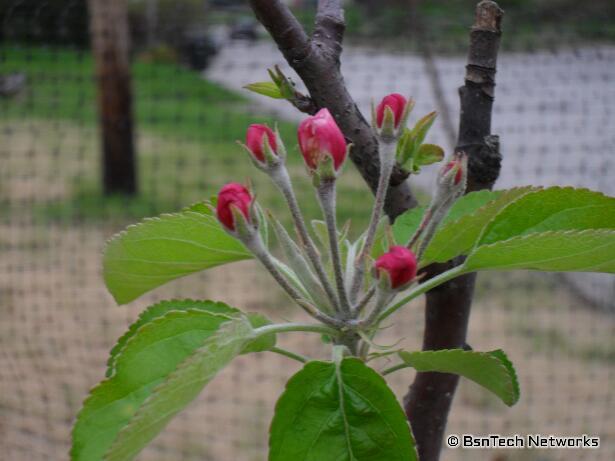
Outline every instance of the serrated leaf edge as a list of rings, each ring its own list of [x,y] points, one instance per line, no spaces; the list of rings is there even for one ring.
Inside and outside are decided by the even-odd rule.
[[[195,360],[200,359],[203,352],[214,347],[217,349],[229,344],[233,341],[239,341],[239,338],[232,336],[225,336],[221,335],[222,345],[218,342],[209,344],[202,345],[194,351],[181,362],[177,366],[164,380],[153,388],[151,393],[144,401],[127,424],[122,427],[111,444],[107,451],[103,456],[103,461],[107,460],[110,453],[113,449],[119,438],[124,431],[131,426],[142,419],[144,410],[147,407],[163,386],[178,378],[182,370],[190,366]],[[236,319],[240,321],[254,333],[254,330],[246,317]],[[244,345],[250,341],[256,339],[254,334],[241,337]],[[212,375],[210,379],[213,379],[217,372]],[[238,347],[239,351],[242,348]]]
[[[613,198],[600,191],[595,191],[588,188],[579,188],[572,186],[552,186],[548,187],[540,186],[524,186],[527,187],[535,188],[534,189],[525,194],[521,195],[516,199],[500,209],[498,213],[484,226],[478,238],[474,248],[480,247],[491,244],[480,245],[485,236],[487,229],[497,218],[502,213],[518,201],[528,196],[553,190],[569,191],[588,192],[607,198]],[[531,235],[535,233],[525,234],[527,235]],[[511,237],[509,240],[517,237]],[[549,233],[553,231],[545,231]],[[498,243],[497,241],[492,244]]]
[[[216,306],[229,308],[234,313],[242,314],[242,311],[223,302],[211,300],[199,300],[187,298],[177,299],[163,300],[149,306],[141,312],[135,321],[131,323],[123,335],[119,337],[115,344],[111,349],[109,353],[109,357],[106,363],[107,369],[105,376],[109,378],[113,376],[115,371],[115,366],[118,357],[125,348],[131,338],[135,336],[140,329],[154,320],[163,317],[169,313],[177,311],[188,311],[192,310],[201,311],[208,311],[194,305],[196,304],[204,304],[208,303]],[[150,313],[163,305],[170,304],[188,304],[193,303],[193,305],[187,308],[177,307],[179,308],[170,309],[161,315],[146,319]],[[225,314],[212,312],[212,315],[217,314],[222,317]],[[228,317],[230,321],[233,317]]]
[[[494,247],[519,240],[527,240],[533,238],[552,235],[557,236],[564,236],[568,235],[573,236],[581,236],[585,234],[611,234],[615,236],[615,229],[603,229],[594,229],[574,230],[556,231],[536,232],[510,238],[505,240],[501,240],[493,243],[476,246],[472,250],[468,255],[468,258],[464,261],[463,266],[466,266],[467,261],[471,258],[474,253],[480,250]],[[499,271],[501,268],[505,268],[508,266],[497,266]],[[483,269],[470,269],[470,271],[479,270],[485,270]],[[575,270],[575,271],[583,271],[584,268]]]
[[[502,349],[498,349],[491,351],[475,351],[459,349],[439,349],[441,350],[418,351],[402,351],[398,354],[402,361],[411,367],[414,367],[411,362],[404,359],[402,355],[407,354],[419,353],[424,356],[442,355],[442,354],[475,356],[477,354],[497,360],[499,366],[504,369],[506,375],[510,377],[510,381],[508,384],[511,399],[507,401],[503,400],[507,406],[512,406],[518,401],[520,394],[520,388],[517,375],[513,365],[506,354]],[[473,379],[465,378],[473,382]],[[483,388],[481,384],[474,382]]]

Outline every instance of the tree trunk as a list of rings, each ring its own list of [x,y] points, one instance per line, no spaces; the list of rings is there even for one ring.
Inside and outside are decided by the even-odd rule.
[[[137,193],[136,163],[133,130],[132,95],[129,53],[129,35],[127,17],[127,0],[89,0],[90,28],[92,48],[95,64],[96,79],[98,87],[98,112],[102,141],[103,190],[106,195],[120,193],[131,195]]]
[[[491,119],[494,96],[496,65],[501,33],[500,25],[503,12],[495,2],[484,0],[477,5],[475,22],[470,34],[470,45],[464,86],[459,89],[461,110],[459,132],[456,150],[467,152],[469,160],[468,192],[491,188],[499,175],[501,158],[497,136],[491,135]],[[419,372],[405,399],[405,408],[415,436],[421,461],[438,461],[440,454],[449,411],[459,379],[458,375],[430,372]],[[468,324],[476,277],[474,273],[452,280],[426,293],[425,326],[423,350],[468,348],[466,341]],[[429,277],[436,276],[461,261],[435,264],[428,268]]]

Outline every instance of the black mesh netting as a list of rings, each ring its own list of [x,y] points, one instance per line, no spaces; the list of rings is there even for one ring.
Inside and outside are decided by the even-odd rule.
[[[267,79],[266,68],[278,64],[292,75],[274,43],[254,22],[244,2],[128,1],[138,194],[131,197],[103,193],[94,63],[90,50],[87,9],[84,1],[0,1],[0,408],[0,460],[66,460],[73,419],[89,389],[103,377],[107,353],[129,323],[153,300],[173,297],[212,298],[280,320],[300,316],[288,308],[283,294],[253,262],[243,262],[179,280],[126,306],[117,307],[101,278],[101,253],[105,240],[131,222],[211,197],[225,181],[252,179],[261,203],[281,214],[281,202],[264,176],[254,170],[234,140],[243,138],[247,123],[277,120],[290,148],[291,168],[305,212],[317,218],[317,205],[295,146],[295,124],[303,116],[283,101],[263,98],[242,90],[244,84]],[[476,350],[505,349],[516,364],[522,391],[521,401],[511,410],[472,383],[462,382],[455,399],[447,433],[495,433],[590,434],[602,437],[600,450],[481,451],[444,449],[444,460],[615,460],[615,421],[613,399],[615,364],[614,277],[594,274],[553,275],[517,272],[481,274],[468,337]],[[508,10],[498,66],[493,132],[500,135],[504,163],[497,189],[526,184],[569,185],[615,194],[615,19],[611,2],[531,1],[500,3]],[[403,2],[347,2],[348,35],[342,59],[347,86],[366,114],[371,100],[393,91],[411,94],[418,101],[411,120],[437,109],[441,115],[427,139],[450,150],[458,118],[457,87],[463,83],[468,26],[472,23],[473,2],[413,2],[409,11]],[[238,359],[138,457],[144,460],[266,460],[267,430],[274,403],[288,377],[299,367],[283,357],[261,354]],[[372,200],[357,172],[349,165],[339,183],[340,218],[351,218],[355,229],[365,224]],[[423,319],[421,301],[399,314],[381,341],[388,345],[403,336],[405,348],[420,347]],[[324,356],[318,341],[298,334],[281,339],[299,351]],[[429,167],[411,184],[425,203],[436,167]],[[390,381],[401,399],[414,372],[397,373]],[[293,2],[302,21],[311,23],[312,2]]]

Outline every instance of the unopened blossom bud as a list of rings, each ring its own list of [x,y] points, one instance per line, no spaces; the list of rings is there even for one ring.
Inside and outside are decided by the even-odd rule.
[[[376,108],[376,120],[378,128],[382,128],[385,115],[385,109],[389,108],[393,115],[393,120],[395,128],[398,128],[402,118],[407,102],[406,98],[400,94],[395,93],[385,96]]]
[[[402,288],[415,278],[417,271],[417,260],[415,254],[410,250],[403,246],[392,246],[387,253],[385,253],[378,258],[374,265],[378,278],[384,275],[388,277],[391,289],[397,289]]]
[[[332,160],[335,171],[339,170],[345,159],[347,154],[347,144],[344,136],[331,115],[327,108],[323,108],[315,115],[307,118],[299,125],[298,132],[298,139],[300,148],[306,164],[309,170],[313,172],[318,169],[319,165],[328,158]]]
[[[265,143],[267,143],[272,152],[276,154],[277,148],[276,135],[270,128],[262,124],[253,124],[249,126],[246,135],[246,146],[254,158],[261,162],[265,162],[265,154],[264,149],[266,149]]]
[[[390,143],[396,142],[404,132],[409,114],[414,106],[414,100],[406,98],[400,94],[394,93],[388,95],[383,98],[376,108],[372,105],[372,126],[376,135],[381,142]]]
[[[237,183],[229,183],[222,187],[218,195],[217,200],[216,212],[218,219],[227,230],[235,231],[236,227],[234,209],[239,212],[250,222],[251,209],[253,198],[247,188],[241,184]]]
[[[454,195],[459,196],[465,191],[467,175],[467,155],[463,152],[455,152],[449,160],[444,165],[440,170],[438,177],[439,192],[444,196]]]

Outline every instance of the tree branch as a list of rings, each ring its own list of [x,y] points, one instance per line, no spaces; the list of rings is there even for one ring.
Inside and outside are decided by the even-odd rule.
[[[347,139],[354,144],[350,157],[373,192],[377,190],[380,169],[377,143],[370,127],[347,90],[340,68],[341,45],[344,28],[343,15],[339,0],[320,0],[318,9],[314,37],[310,39],[284,2],[280,0],[249,0],[258,19],[267,29],[288,62],[304,82],[316,107],[329,109]],[[417,204],[406,181],[408,174],[396,166],[392,175],[385,205],[385,213],[392,219]]]
[[[470,45],[464,86],[459,89],[461,108],[459,134],[456,149],[465,151],[469,157],[468,192],[492,187],[499,174],[501,160],[498,137],[491,135],[491,119],[494,96],[496,65],[501,33],[500,25],[503,12],[494,1],[483,0],[477,5],[475,22],[470,34]],[[421,461],[438,461],[448,415],[459,377],[451,374],[418,372],[405,399],[405,409],[415,436]],[[468,274],[452,280],[426,293],[426,323],[422,350],[433,350],[465,347],[469,317],[476,278],[476,274]],[[459,262],[435,264],[427,268],[428,277],[436,276]]]

